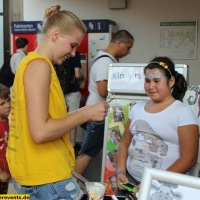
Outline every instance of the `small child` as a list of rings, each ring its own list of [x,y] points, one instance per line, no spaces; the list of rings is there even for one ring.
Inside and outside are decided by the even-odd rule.
[[[9,128],[8,117],[9,114],[11,109],[10,92],[9,88],[1,84],[0,85],[0,194],[7,194],[9,178],[10,178],[10,174],[8,166],[6,159],[6,152],[8,137]]]

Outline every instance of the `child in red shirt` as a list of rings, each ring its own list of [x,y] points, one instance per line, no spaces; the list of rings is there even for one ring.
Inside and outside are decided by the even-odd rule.
[[[8,120],[8,116],[10,112],[11,107],[10,94],[10,89],[7,87],[1,84],[0,85],[0,194],[7,194],[9,178],[10,178],[10,174],[8,166],[6,159],[6,151],[8,138],[9,126]]]

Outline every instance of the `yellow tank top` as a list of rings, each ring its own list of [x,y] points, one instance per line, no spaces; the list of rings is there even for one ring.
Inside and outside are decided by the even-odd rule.
[[[69,134],[67,133],[60,138],[49,142],[38,144],[31,138],[28,125],[26,110],[26,103],[23,79],[24,73],[28,64],[33,60],[38,58],[46,60],[49,64],[51,68],[51,77],[49,101],[49,116],[52,118],[63,118],[67,116],[65,100],[54,68],[50,61],[45,57],[40,55],[36,52],[31,52],[22,60],[16,74],[13,87],[11,109],[11,117],[8,146],[6,156],[12,177],[20,184],[30,186],[39,185],[63,180],[72,177],[72,170],[73,170],[75,161],[74,150],[69,140]]]

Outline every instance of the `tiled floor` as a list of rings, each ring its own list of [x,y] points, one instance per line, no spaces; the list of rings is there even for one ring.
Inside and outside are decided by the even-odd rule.
[[[102,155],[102,150],[90,163],[88,167],[83,176],[88,180],[92,182],[94,181],[95,182],[100,182],[101,180],[101,171]]]
[[[86,179],[92,182],[100,182],[101,180],[101,175],[102,159],[102,151],[100,151],[96,157],[92,159],[88,167],[83,175]],[[85,132],[82,128],[78,128],[77,133],[77,141],[80,145],[82,143],[85,133]],[[85,186],[80,180],[79,184],[81,189],[83,189],[86,193]],[[76,153],[77,155],[77,152]]]

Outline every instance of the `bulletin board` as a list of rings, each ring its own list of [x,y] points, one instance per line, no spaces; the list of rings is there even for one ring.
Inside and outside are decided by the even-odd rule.
[[[173,59],[196,59],[197,49],[197,21],[171,21],[167,22],[160,22],[159,31],[159,44],[158,55],[171,57]]]

